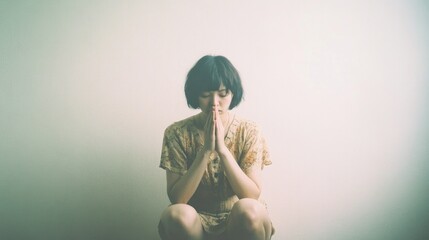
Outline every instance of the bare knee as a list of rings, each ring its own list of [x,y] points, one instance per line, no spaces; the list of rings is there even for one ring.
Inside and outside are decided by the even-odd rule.
[[[165,209],[162,214],[161,219],[159,225],[159,232],[162,239],[199,239],[202,235],[202,228],[198,213],[196,211],[194,208],[186,204],[174,204]]]
[[[242,223],[242,227],[248,230],[252,231],[259,227],[262,222],[261,209],[260,203],[255,200],[251,199],[240,199],[234,206],[234,212],[232,212],[237,219],[239,223]]]
[[[197,217],[197,213],[194,208],[188,205],[184,204],[176,204],[170,206],[164,211],[163,215],[164,219],[168,221],[169,223],[177,225],[186,228],[190,227],[194,225]]]
[[[271,229],[267,229],[268,224],[267,223],[271,224],[267,213],[265,207],[258,201],[253,199],[249,199],[245,198],[247,199],[242,199],[235,203],[230,216],[229,228],[228,230],[232,236],[237,237],[245,237],[248,239],[266,239],[267,235],[271,235]]]

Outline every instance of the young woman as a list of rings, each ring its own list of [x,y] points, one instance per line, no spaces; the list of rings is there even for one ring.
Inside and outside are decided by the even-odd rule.
[[[253,122],[242,119],[231,112],[242,100],[243,92],[240,76],[235,68],[228,59],[222,56],[203,56],[189,71],[185,85],[185,93],[187,101],[189,107],[202,110],[198,114],[172,124],[165,130],[161,156],[160,167],[166,170],[168,196],[172,204],[163,211],[158,228],[162,239],[186,240],[197,239],[270,239],[274,231],[265,203],[260,197],[262,189],[261,172],[264,166],[271,164],[265,141],[258,128]]]

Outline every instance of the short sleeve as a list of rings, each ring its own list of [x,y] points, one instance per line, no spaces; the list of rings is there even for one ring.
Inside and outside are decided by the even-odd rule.
[[[185,174],[187,170],[187,164],[185,151],[184,147],[182,143],[183,142],[177,130],[173,127],[169,127],[165,130],[164,134],[162,148],[161,158],[159,167],[181,175]]]
[[[249,168],[257,166],[263,170],[264,166],[272,164],[269,153],[268,147],[265,139],[262,135],[261,131],[255,124],[251,123],[247,123],[245,127],[242,141],[244,142],[241,155],[240,167],[246,172]]]

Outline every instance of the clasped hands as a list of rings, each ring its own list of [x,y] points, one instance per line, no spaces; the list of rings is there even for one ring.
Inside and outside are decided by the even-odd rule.
[[[211,112],[208,114],[204,128],[204,149],[211,152],[215,151],[221,153],[228,150],[227,149],[224,141],[225,129],[223,125],[222,120],[218,111],[218,107],[214,106]]]

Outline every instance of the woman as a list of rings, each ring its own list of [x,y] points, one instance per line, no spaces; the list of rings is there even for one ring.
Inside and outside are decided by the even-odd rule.
[[[188,106],[195,109],[201,109],[200,113],[183,120],[174,123],[165,130],[161,158],[160,167],[166,170],[167,180],[167,193],[172,204],[163,211],[159,225],[159,233],[162,239],[250,239],[270,239],[274,231],[264,202],[260,199],[261,189],[261,171],[265,165],[271,164],[265,142],[260,132],[254,123],[242,119],[229,112],[241,102],[243,94],[241,80],[237,71],[227,58],[220,56],[203,56],[188,73],[185,85],[185,93]]]

